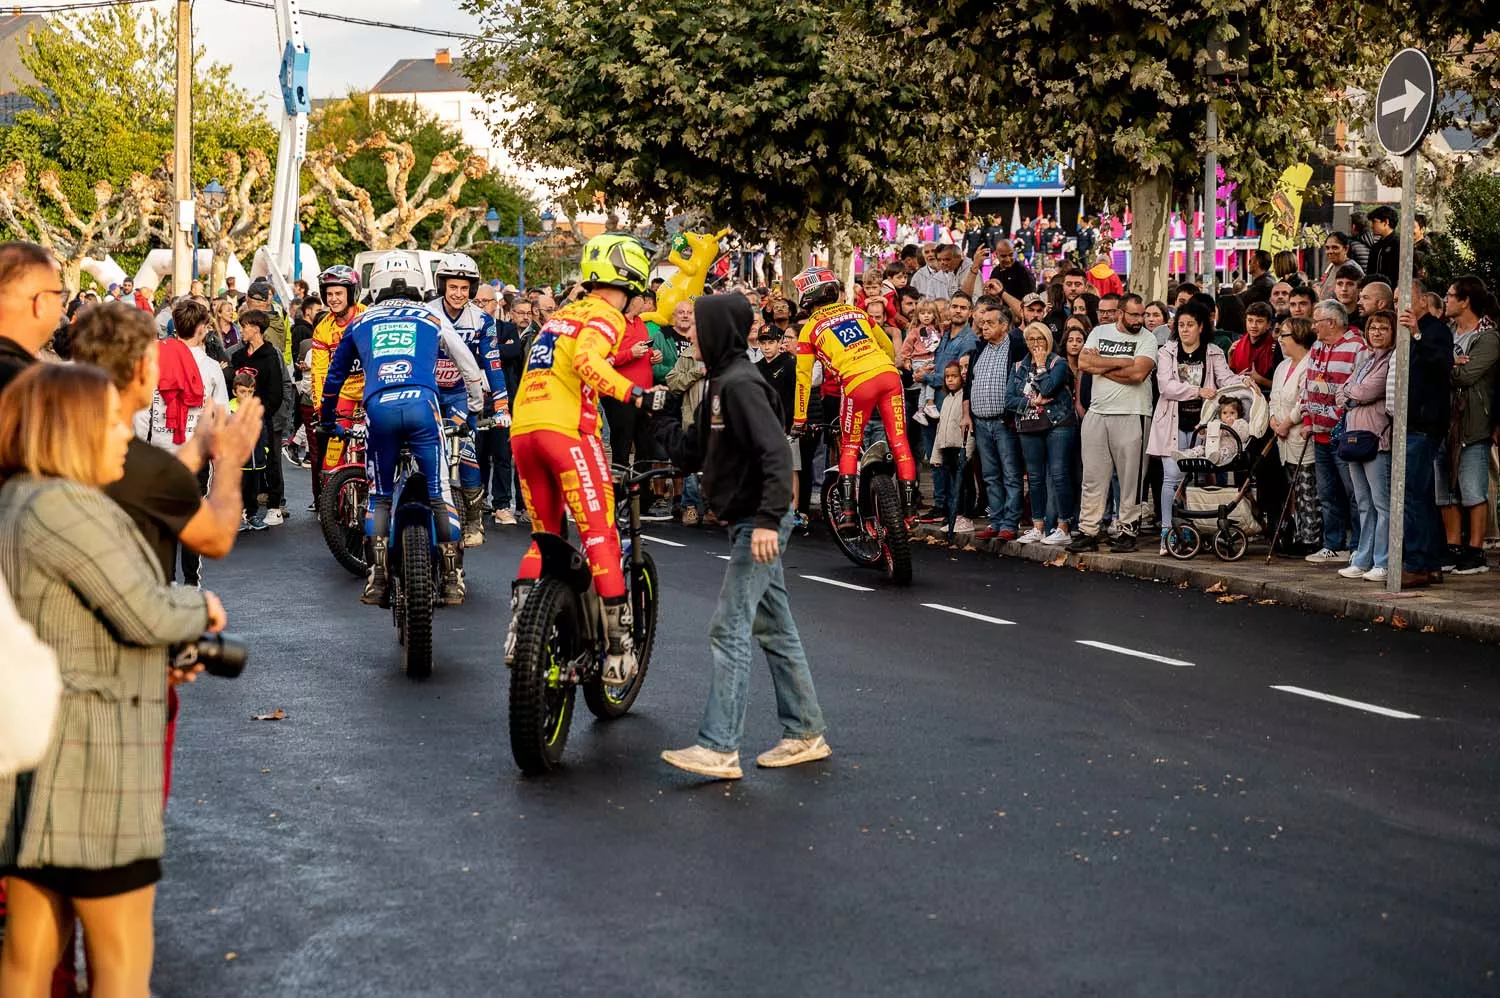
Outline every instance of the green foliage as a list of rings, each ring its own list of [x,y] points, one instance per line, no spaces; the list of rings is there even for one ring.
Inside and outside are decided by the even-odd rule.
[[[149,173],[164,163],[172,147],[175,81],[175,16],[123,4],[86,12],[56,22],[56,30],[36,33],[20,58],[38,82],[22,90],[41,110],[23,112],[0,136],[0,158],[22,160],[33,177],[48,169],[57,170],[65,193],[82,200],[97,180],[106,179],[120,187],[132,172]],[[252,95],[230,82],[228,65],[208,62],[201,50],[195,53],[194,98],[194,159],[196,179],[203,184],[220,168],[225,149],[274,148],[276,134]]]
[[[1447,232],[1459,245],[1454,255],[1456,265],[1451,265],[1451,272],[1440,276],[1448,280],[1463,273],[1472,273],[1480,277],[1492,291],[1500,289],[1500,175],[1471,173],[1461,177],[1448,192],[1449,218]]]
[[[1014,158],[1019,143],[1027,160],[1072,157],[1075,177],[1093,203],[1104,197],[1115,201],[1144,178],[1159,173],[1191,179],[1201,173],[1207,103],[1212,99],[1220,117],[1219,155],[1228,175],[1247,193],[1271,192],[1281,171],[1306,156],[1307,136],[1317,134],[1339,108],[1337,102],[1313,96],[1337,91],[1343,79],[1342,60],[1327,58],[1340,50],[1332,9],[1348,5],[1342,0],[1075,0],[1060,10],[1055,0],[1018,0],[1002,5],[983,0],[943,0],[934,11],[914,14],[899,7],[893,23],[910,31],[915,47],[959,78],[977,104],[998,118],[996,157]],[[1226,48],[1243,47],[1247,68],[1238,81],[1215,80],[1208,71],[1208,50]]]
[[[311,117],[308,145],[310,149],[356,145],[382,131],[393,141],[409,143],[416,158],[411,173],[414,182],[426,175],[438,153],[446,151],[461,161],[476,153],[454,128],[414,103],[383,100],[371,102],[365,93],[351,91],[345,99],[326,105]],[[466,184],[458,201],[459,208],[487,205],[499,214],[502,235],[514,233],[518,215],[524,213],[531,231],[539,227],[539,212],[529,195],[494,170]],[[342,227],[320,199],[303,212],[304,237],[316,248],[320,260],[348,260],[364,248]],[[349,181],[369,192],[376,214],[384,213],[395,204],[387,188],[385,170],[378,150],[364,150],[340,164],[340,170]],[[427,246],[442,222],[434,217],[421,223],[415,233],[420,245]],[[313,190],[312,178],[304,174],[303,190]],[[509,266],[514,270],[514,252]]]
[[[887,38],[872,35],[865,5],[837,0],[745,0],[732,4],[683,4],[660,0],[605,5],[582,0],[465,0],[497,42],[469,47],[466,71],[480,93],[522,109],[507,134],[515,151],[537,165],[573,171],[575,194],[601,193],[658,223],[684,209],[749,233],[773,232],[801,238],[822,233],[827,226],[867,223],[882,212],[925,201],[925,194],[967,174],[967,149],[929,78],[894,60]]]

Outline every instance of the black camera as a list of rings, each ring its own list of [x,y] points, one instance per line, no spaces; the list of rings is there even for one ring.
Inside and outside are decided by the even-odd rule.
[[[248,644],[232,635],[205,633],[194,641],[175,646],[170,649],[171,667],[186,671],[200,664],[209,674],[225,678],[236,678],[240,676],[248,660]]]

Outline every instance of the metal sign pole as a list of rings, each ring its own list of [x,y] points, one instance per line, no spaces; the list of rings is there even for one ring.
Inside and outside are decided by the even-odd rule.
[[[1206,293],[1217,296],[1218,287],[1218,274],[1216,264],[1216,221],[1218,204],[1217,199],[1217,163],[1216,144],[1218,140],[1218,121],[1215,107],[1210,99],[1207,110],[1206,127],[1206,143],[1203,203],[1203,255]]]
[[[1410,385],[1409,368],[1412,330],[1398,321],[1395,359],[1396,371],[1389,508],[1389,524],[1387,593],[1400,593],[1403,567],[1404,519],[1406,496],[1407,438]],[[1415,153],[1409,152],[1403,158],[1402,196],[1399,221],[1401,229],[1398,275],[1397,308],[1411,313],[1414,323],[1419,315],[1419,304],[1412,293],[1414,240],[1413,226],[1415,207]]]

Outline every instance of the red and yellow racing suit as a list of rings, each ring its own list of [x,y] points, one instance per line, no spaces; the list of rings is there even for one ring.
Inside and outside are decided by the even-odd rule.
[[[896,464],[898,478],[907,482],[916,480],[916,468],[907,438],[904,409],[904,389],[894,361],[894,348],[883,330],[871,324],[865,312],[846,303],[834,303],[815,309],[799,334],[794,424],[805,424],[812,385],[812,370],[815,359],[823,364],[825,380],[832,374],[842,384],[843,396],[840,412],[841,446],[839,460],[839,475],[856,475],[864,431],[871,413],[878,408]]]
[[[525,370],[512,404],[511,449],[526,509],[536,531],[561,533],[565,502],[576,523],[599,597],[609,599],[626,595],[618,535],[614,521],[614,487],[600,437],[598,407],[600,395],[628,402],[634,386],[609,363],[627,327],[623,314],[601,299],[592,295],[557,310],[538,332],[525,362]],[[530,581],[539,577],[542,559],[534,543],[523,558],[517,578]]]
[[[334,352],[338,346],[348,325],[365,311],[365,306],[357,303],[347,309],[341,319],[328,312],[321,318],[314,329],[309,364],[311,397],[316,405],[322,397],[323,384]],[[364,378],[362,372],[353,372],[345,382],[340,391],[336,409],[337,421],[342,428],[349,429],[352,425],[362,401]],[[337,469],[342,463],[345,445],[344,438],[334,438],[327,441],[320,469],[325,473]]]

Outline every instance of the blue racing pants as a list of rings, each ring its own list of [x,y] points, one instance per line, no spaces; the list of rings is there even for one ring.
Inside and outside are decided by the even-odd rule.
[[[365,523],[366,536],[384,536],[389,535],[393,494],[402,447],[409,449],[418,471],[425,479],[428,504],[432,508],[438,542],[457,542],[460,536],[460,527],[448,480],[438,396],[428,388],[395,387],[375,395],[367,401],[367,473],[370,486],[369,506]]]
[[[444,391],[439,394],[442,414],[445,419],[456,421],[467,421],[471,430],[470,434],[459,441],[460,468],[459,473],[459,486],[464,489],[481,489],[484,484],[476,444],[476,417],[469,412],[467,392],[462,386],[456,391]]]

